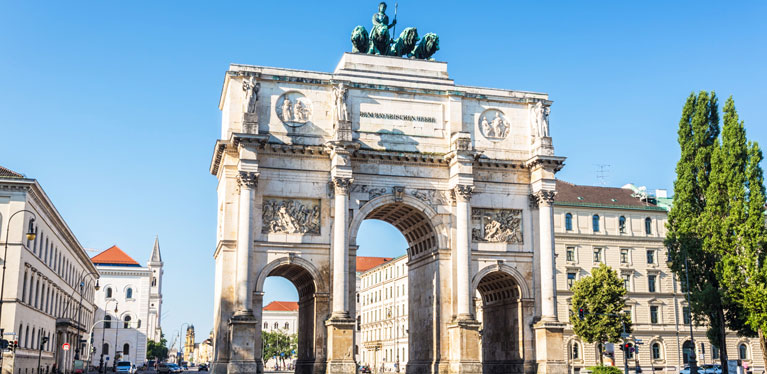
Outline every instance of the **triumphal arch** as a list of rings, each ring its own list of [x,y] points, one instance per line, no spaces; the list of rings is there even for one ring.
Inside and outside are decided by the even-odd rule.
[[[216,143],[210,170],[218,179],[218,223],[216,252],[214,373],[263,373],[261,319],[265,278],[280,275],[295,284],[299,295],[299,330],[296,373],[355,373],[355,280],[356,236],[362,220],[384,220],[399,229],[408,241],[409,355],[406,373],[565,373],[562,328],[555,312],[552,203],[555,192],[555,174],[563,165],[564,158],[555,156],[548,130],[549,101],[547,94],[456,85],[444,62],[363,52],[345,53],[332,73],[233,64],[226,73],[219,106],[222,112],[221,137]]]

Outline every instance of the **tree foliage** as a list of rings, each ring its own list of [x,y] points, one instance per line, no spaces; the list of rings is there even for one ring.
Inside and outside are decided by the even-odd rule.
[[[297,334],[290,335],[278,330],[276,331],[262,331],[263,347],[263,356],[264,360],[273,357],[281,357],[288,358],[293,355],[293,351],[297,350]]]
[[[147,341],[147,357],[150,359],[155,359],[159,361],[163,361],[168,358],[168,354],[167,341],[164,336],[162,333],[159,343],[149,339]]]
[[[626,306],[625,301],[626,290],[623,282],[615,271],[603,263],[598,268],[594,268],[590,276],[583,277],[574,284],[572,288],[573,293],[571,315],[570,320],[575,333],[588,343],[599,343],[600,365],[602,361],[603,344],[607,342],[615,343],[620,341],[624,323],[626,327],[626,332],[630,333],[632,328],[630,317],[623,313]],[[582,321],[579,317],[579,309],[584,309],[586,313]]]

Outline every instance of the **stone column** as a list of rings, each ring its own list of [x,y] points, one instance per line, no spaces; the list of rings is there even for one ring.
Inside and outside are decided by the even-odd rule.
[[[240,171],[237,178],[239,189],[238,231],[236,252],[235,315],[252,315],[252,290],[249,286],[249,280],[252,264],[251,266],[250,256],[253,243],[253,232],[252,227],[253,213],[253,201],[255,197],[255,192],[259,173]]]
[[[534,198],[537,202],[539,213],[539,232],[540,254],[541,293],[542,301],[542,311],[541,320],[552,321],[558,321],[555,306],[555,294],[554,271],[555,264],[554,255],[553,211],[553,206],[555,191],[541,190],[534,194]]]
[[[349,311],[349,286],[347,277],[349,264],[348,231],[348,218],[349,192],[353,179],[351,178],[334,177],[333,182],[335,192],[333,238],[332,258],[333,264],[333,290],[332,313],[333,317],[350,318]]]
[[[456,198],[456,216],[457,220],[456,224],[457,230],[456,237],[457,241],[456,246],[456,282],[457,304],[456,312],[458,319],[472,319],[470,307],[470,287],[471,241],[470,229],[471,213],[471,207],[470,200],[474,187],[470,185],[455,185],[454,190]]]
[[[227,373],[231,374],[248,373],[264,373],[258,351],[262,348],[258,344],[258,322],[254,316],[252,308],[253,296],[249,281],[251,269],[251,253],[253,241],[252,219],[253,203],[258,176],[257,172],[240,171],[237,177],[239,188],[238,230],[236,254],[236,266],[234,298],[235,304],[235,313],[229,321],[230,358],[227,367]]]

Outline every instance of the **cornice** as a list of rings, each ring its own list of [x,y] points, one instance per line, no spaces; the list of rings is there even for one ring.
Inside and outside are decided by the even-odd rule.
[[[592,243],[596,240],[602,240],[616,242],[622,241],[627,242],[656,242],[662,245],[665,238],[661,237],[652,237],[630,236],[602,235],[583,234],[571,233],[573,234],[568,233],[554,232],[555,239],[580,240],[590,241]]]
[[[556,172],[560,170],[564,167],[564,162],[566,159],[566,157],[556,156],[551,156],[537,155],[532,157],[526,161],[526,165],[529,169],[533,169],[539,166],[548,169],[552,169]]]

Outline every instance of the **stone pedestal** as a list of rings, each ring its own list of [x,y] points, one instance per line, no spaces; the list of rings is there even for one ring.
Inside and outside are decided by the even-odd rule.
[[[565,325],[559,322],[543,320],[534,325],[536,341],[535,345],[536,349],[536,357],[538,365],[537,374],[567,374],[567,367],[564,359],[565,355],[563,347],[563,333]]]
[[[327,374],[356,374],[356,364],[354,360],[354,329],[356,324],[354,319],[349,318],[333,317],[325,322],[327,328],[328,340],[328,345]]]
[[[479,329],[481,325],[479,322],[473,319],[457,319],[447,325],[448,334],[450,339],[450,360],[448,373],[453,374],[482,374],[482,365],[480,359],[480,348],[479,344],[480,340]]]
[[[246,134],[258,134],[258,113],[244,113],[243,118],[243,127],[242,132]]]
[[[250,373],[255,373],[260,374],[264,372],[260,349],[256,344],[256,337],[258,321],[251,315],[242,314],[234,316],[229,322],[230,334],[230,344],[231,348],[229,361],[227,365],[227,374]]]

